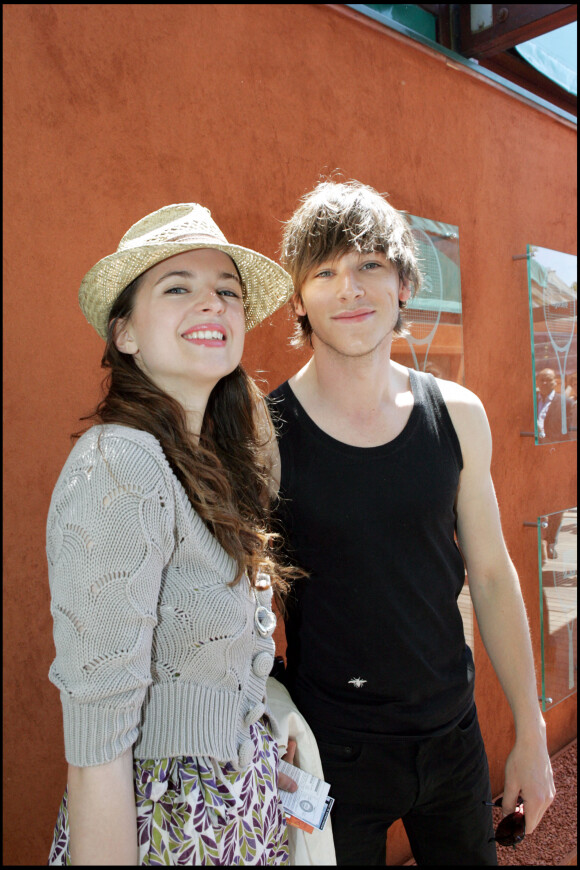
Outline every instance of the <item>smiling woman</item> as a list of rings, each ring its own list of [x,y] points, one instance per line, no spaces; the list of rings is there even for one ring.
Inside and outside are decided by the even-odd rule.
[[[235,272],[221,271],[217,265],[215,270],[219,282],[234,282],[234,289],[219,289],[215,291],[218,296],[234,297],[241,301],[243,297],[242,281],[232,260]],[[199,339],[225,341],[225,332],[219,324],[201,324],[183,334],[192,340]],[[186,269],[180,270],[173,269],[165,273],[155,282],[155,286],[171,278],[182,278],[191,282],[196,280],[196,273]],[[180,295],[190,293],[190,287],[172,286],[163,292],[167,294]],[[209,249],[205,252],[213,255],[214,259],[220,260],[220,252]],[[203,249],[196,255],[198,263],[203,256]]]
[[[195,436],[199,435],[209,396],[218,381],[235,370],[243,353],[245,321],[241,282],[230,257],[221,251],[208,248],[194,250],[177,255],[152,267],[138,279],[131,314],[122,318],[117,316],[112,338],[119,351],[133,356],[136,364],[155,384],[181,403],[186,412],[190,432]],[[200,351],[192,354],[192,348]]]
[[[58,816],[49,863],[54,864],[244,863],[287,864],[286,828],[277,786],[277,726],[268,709],[265,687],[274,654],[272,596],[281,596],[295,572],[276,563],[266,509],[268,418],[262,395],[240,365],[246,331],[286,301],[293,285],[280,266],[255,252],[229,244],[206,210],[197,204],[179,204],[151,214],[130,229],[115,252],[91,269],[81,284],[80,303],[88,320],[107,341],[101,365],[109,371],[105,394],[67,460],[54,491],[47,524],[47,547],[56,656],[48,675],[61,692],[69,783]],[[261,631],[252,629],[259,616]]]

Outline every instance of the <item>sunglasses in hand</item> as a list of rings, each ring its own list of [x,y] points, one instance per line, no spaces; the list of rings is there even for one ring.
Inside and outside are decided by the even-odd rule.
[[[523,799],[518,795],[517,805],[522,807],[521,811],[516,811],[504,817],[498,826],[495,832],[495,837],[490,839],[489,842],[495,841],[502,846],[515,846],[523,840],[525,836],[525,817],[523,809]],[[491,802],[483,801],[484,805],[494,807],[502,807],[502,798],[498,798],[495,802]]]

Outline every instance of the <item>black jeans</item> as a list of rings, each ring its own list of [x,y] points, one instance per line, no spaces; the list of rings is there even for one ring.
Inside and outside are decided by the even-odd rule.
[[[474,706],[460,724],[445,735],[417,741],[391,740],[387,738],[381,743],[338,742],[313,729],[318,742],[325,780],[331,784],[330,795],[336,799],[331,816],[338,865],[384,865],[386,860],[386,830],[396,819],[402,819],[417,865],[497,865],[495,842],[487,842],[494,836],[491,809],[481,802],[491,800],[487,759]]]

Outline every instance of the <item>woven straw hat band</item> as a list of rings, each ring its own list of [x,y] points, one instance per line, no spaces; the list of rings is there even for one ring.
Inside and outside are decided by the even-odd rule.
[[[244,285],[244,302],[246,331],[252,328],[283,305],[290,298],[293,289],[291,278],[277,263],[250,249],[230,244],[212,219],[209,210],[196,203],[185,203],[165,207],[147,216],[131,227],[123,237],[116,252],[100,260],[84,277],[79,290],[79,302],[84,315],[101,337],[106,338],[110,309],[124,288],[145,271],[172,256],[199,248],[210,248],[220,250],[229,255],[236,264]]]

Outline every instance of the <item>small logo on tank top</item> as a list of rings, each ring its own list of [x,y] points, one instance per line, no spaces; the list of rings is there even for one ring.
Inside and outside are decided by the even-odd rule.
[[[368,681],[360,677],[354,677],[347,682],[357,688],[360,688]]]

